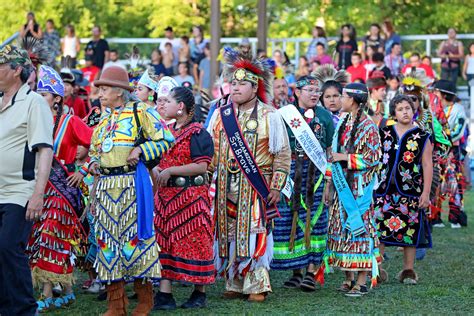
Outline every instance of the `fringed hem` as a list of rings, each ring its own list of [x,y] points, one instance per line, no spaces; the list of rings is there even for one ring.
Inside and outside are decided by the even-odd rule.
[[[269,114],[269,152],[273,154],[279,153],[288,142],[288,135],[286,131],[286,127],[284,122],[279,112],[275,111],[275,112]]]
[[[43,283],[60,283],[67,286],[69,285],[73,285],[75,280],[72,273],[68,274],[58,274],[51,272],[43,270],[35,266],[32,270],[32,278],[34,286],[40,288]]]

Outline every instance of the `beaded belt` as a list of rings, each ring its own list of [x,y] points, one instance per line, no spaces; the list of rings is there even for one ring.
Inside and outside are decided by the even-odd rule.
[[[136,170],[136,166],[132,166],[127,165],[123,166],[115,167],[100,168],[100,173],[103,175],[119,175],[128,173]]]
[[[203,175],[191,176],[171,176],[167,184],[168,187],[182,187],[184,188],[194,186],[199,186],[204,185],[208,183],[208,178],[206,174],[201,174]]]

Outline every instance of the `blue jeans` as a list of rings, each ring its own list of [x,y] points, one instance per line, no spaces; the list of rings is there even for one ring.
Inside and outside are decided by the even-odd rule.
[[[452,67],[450,68],[442,68],[441,71],[441,79],[443,79],[451,81],[455,84],[457,83],[457,79],[459,75],[459,67]]]
[[[474,74],[467,74],[468,90],[469,97],[471,93],[471,87],[473,86],[469,85],[469,83],[473,78],[474,80]]]
[[[25,253],[25,249],[30,236],[33,223],[25,220],[26,207],[14,204],[0,204],[0,315],[4,316],[15,315],[35,315],[37,307],[36,301],[34,297],[31,274],[28,259]]]

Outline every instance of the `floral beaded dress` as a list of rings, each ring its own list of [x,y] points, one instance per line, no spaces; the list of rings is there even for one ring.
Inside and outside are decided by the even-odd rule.
[[[365,232],[355,237],[346,226],[347,220],[347,214],[342,206],[340,199],[336,190],[334,197],[334,202],[330,208],[329,215],[327,258],[329,265],[345,270],[362,271],[371,271],[381,259],[378,248],[379,242],[374,220],[373,205],[361,215],[363,221]],[[348,163],[343,165],[343,172],[350,186],[355,199],[359,198],[364,190],[375,179],[381,154],[379,132],[374,122],[364,114],[354,136],[354,153],[349,155]],[[338,142],[338,152],[346,153],[353,124],[350,116],[342,136]],[[338,137],[341,126],[340,123],[333,137]],[[352,181],[349,181],[349,172],[353,174]],[[365,194],[372,194],[371,191]]]
[[[376,192],[375,215],[380,241],[389,246],[392,245],[396,246],[431,247],[431,238],[425,210],[418,207],[419,199],[423,189],[423,172],[421,164],[423,153],[426,143],[430,142],[430,134],[418,127],[412,128],[399,138],[394,125],[381,129],[383,152],[380,185]]]
[[[204,183],[200,185],[183,187],[172,186],[160,187],[155,196],[155,223],[157,242],[161,248],[160,257],[160,262],[162,266],[162,277],[170,280],[201,285],[214,284],[215,276],[213,246],[214,242],[213,223],[210,207],[209,184]],[[171,167],[203,162],[210,163],[212,159],[214,151],[212,139],[208,132],[198,123],[192,123],[178,130],[171,127],[176,142],[172,149],[164,155],[160,163],[159,167],[164,170]]]

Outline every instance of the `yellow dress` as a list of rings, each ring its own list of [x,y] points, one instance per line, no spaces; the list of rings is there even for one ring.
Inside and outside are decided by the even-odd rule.
[[[129,102],[123,109],[115,109],[105,113],[94,131],[90,151],[91,163],[98,162],[103,173],[100,177],[96,187],[95,220],[95,230],[98,247],[97,257],[94,266],[101,281],[111,282],[126,279],[149,278],[160,278],[159,249],[154,236],[144,240],[139,240],[137,231],[138,227],[137,208],[135,188],[135,171],[131,170],[117,174],[106,174],[113,167],[123,167],[127,165],[127,159],[130,153],[135,147],[135,142],[139,134],[133,111],[133,103]],[[140,145],[142,151],[141,160],[150,161],[158,158],[169,149],[175,139],[157,112],[143,103],[138,103],[137,112],[144,135],[147,141]],[[106,138],[112,138],[113,146],[110,150],[103,147]]]

